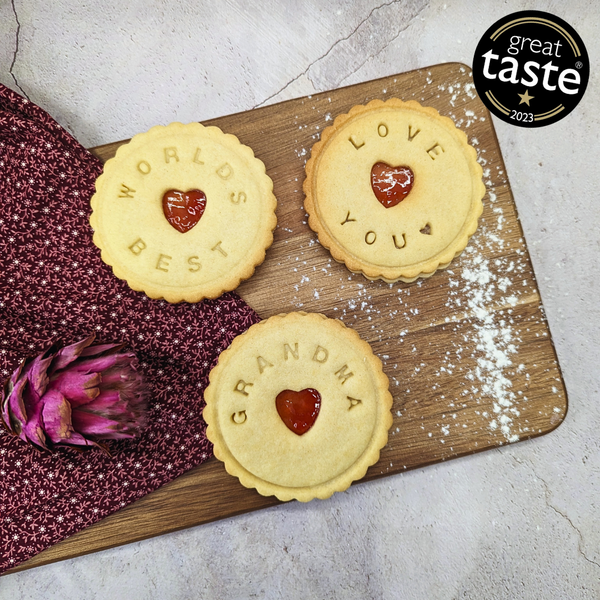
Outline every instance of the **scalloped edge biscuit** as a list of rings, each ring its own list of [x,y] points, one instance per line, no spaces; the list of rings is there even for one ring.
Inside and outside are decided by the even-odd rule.
[[[468,142],[466,134],[457,128],[451,118],[440,115],[436,109],[423,106],[414,100],[406,101],[394,98],[384,101],[376,99],[365,105],[356,105],[347,112],[336,117],[332,125],[323,130],[320,141],[313,145],[310,158],[307,162],[305,168],[306,177],[303,186],[305,197],[305,209],[309,216],[308,223],[312,230],[316,232],[320,243],[329,250],[335,260],[346,265],[349,270],[355,273],[361,273],[367,278],[373,280],[380,279],[388,283],[399,281],[410,283],[419,278],[428,278],[438,270],[446,268],[456,256],[460,255],[477,229],[479,218],[483,211],[482,199],[487,191],[482,180],[483,171],[477,160],[477,152]],[[469,210],[465,221],[453,240],[443,249],[432,256],[427,256],[410,264],[389,266],[375,264],[349,251],[335,238],[322,213],[316,191],[321,158],[333,139],[340,135],[346,125],[366,114],[391,109],[397,109],[403,111],[415,111],[432,119],[453,136],[463,151],[468,164],[472,187]]]
[[[171,303],[186,302],[194,303],[206,299],[213,299],[238,287],[241,282],[250,278],[257,267],[264,261],[267,249],[273,244],[273,232],[277,223],[276,211],[277,201],[273,193],[273,182],[267,174],[264,163],[255,156],[251,148],[241,143],[235,135],[224,132],[216,126],[205,126],[200,123],[187,123],[175,122],[165,126],[157,125],[145,132],[136,135],[128,142],[119,147],[114,157],[106,161],[102,174],[96,179],[96,191],[91,200],[92,212],[90,218],[90,224],[94,231],[93,242],[100,249],[103,262],[112,267],[115,276],[126,281],[133,290],[141,292],[154,299],[163,299]],[[101,227],[102,215],[108,180],[115,180],[125,158],[133,152],[142,152],[160,139],[164,132],[172,133],[174,140],[177,135],[194,136],[200,141],[208,139],[214,141],[241,159],[252,173],[261,197],[261,216],[258,220],[260,227],[249,251],[231,268],[223,269],[223,273],[210,281],[193,286],[165,285],[141,276],[129,264],[125,264],[107,248],[107,237],[112,234]],[[160,190],[157,196],[157,201],[162,201],[162,194],[167,190]]]
[[[317,498],[326,499],[336,492],[343,491],[366,474],[368,468],[378,461],[381,449],[387,444],[389,430],[393,421],[391,411],[393,399],[389,391],[389,380],[383,371],[381,361],[373,352],[369,344],[360,338],[357,332],[335,319],[331,319],[319,313],[296,312],[274,316],[253,326],[244,333],[236,337],[228,349],[221,353],[217,365],[210,371],[209,384],[204,395],[206,403],[203,413],[207,426],[207,437],[213,443],[215,456],[224,463],[227,472],[239,479],[243,486],[256,489],[263,496],[274,496],[283,501],[295,499],[304,502]],[[266,339],[274,329],[299,328],[304,332],[324,329],[335,336],[340,345],[350,345],[355,353],[363,359],[364,371],[371,377],[372,391],[375,401],[372,431],[366,441],[358,439],[357,444],[364,443],[364,449],[356,460],[343,472],[310,485],[282,485],[258,476],[242,465],[226,441],[221,424],[228,421],[218,415],[221,404],[227,410],[228,397],[236,394],[222,391],[226,380],[232,376],[237,380],[236,356],[244,350],[260,348],[261,338]],[[269,425],[268,419],[260,423],[262,436],[267,429],[267,440],[274,443],[283,432],[296,441],[295,434],[283,429],[278,416],[273,417],[279,425]],[[336,431],[327,430],[325,445],[330,448],[336,445],[336,435],[346,438],[359,434],[345,428],[341,433],[335,420]],[[273,469],[272,479],[277,479],[282,467],[271,467],[268,457],[264,460],[270,464],[265,469]],[[303,463],[302,468],[309,472],[315,469],[314,463]],[[276,382],[274,389],[284,389],[288,382]],[[237,443],[235,432],[230,431],[228,437]],[[276,411],[274,398],[271,411]],[[303,443],[298,440],[297,445],[301,448]],[[315,430],[315,435],[322,434]]]

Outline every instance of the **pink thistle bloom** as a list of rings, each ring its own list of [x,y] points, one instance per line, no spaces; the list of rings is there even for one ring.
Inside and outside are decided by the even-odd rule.
[[[123,350],[124,344],[108,344],[92,345],[96,335],[92,334],[83,340],[58,349],[52,346],[37,356],[23,361],[0,390],[0,421],[9,432],[40,450],[53,450],[57,445],[77,448],[102,447],[99,441],[135,438],[147,423],[147,386],[137,368],[137,358],[133,352]]]

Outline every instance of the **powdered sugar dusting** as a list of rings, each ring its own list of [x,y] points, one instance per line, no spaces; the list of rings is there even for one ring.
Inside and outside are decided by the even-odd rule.
[[[542,311],[535,312],[539,299],[514,209],[502,186],[508,183],[504,168],[490,137],[486,113],[477,96],[467,68],[459,67],[461,74],[456,81],[441,81],[428,69],[421,73],[421,85],[413,85],[408,92],[391,81],[378,91],[372,91],[361,103],[377,98],[398,97],[404,100],[414,99],[425,105],[447,107],[441,111],[466,133],[477,154],[487,192],[478,229],[461,256],[454,260],[448,269],[410,284],[367,281],[362,275],[349,273],[345,267],[335,262],[311,232],[307,239],[300,228],[293,228],[296,244],[287,237],[284,242],[291,254],[278,264],[287,264],[295,274],[290,308],[319,311],[346,322],[368,340],[382,361],[396,402],[395,421],[389,436],[401,436],[417,427],[426,444],[439,444],[441,459],[463,451],[465,442],[476,448],[482,445],[511,443],[541,432],[527,392],[531,380],[542,372],[523,345],[531,343],[531,336],[548,336]],[[296,118],[294,124],[299,134],[294,152],[303,167],[321,133],[343,110],[337,110],[337,98],[318,94],[311,99],[310,113],[316,120]],[[553,412],[554,404],[547,409],[559,422],[565,408]],[[299,191],[301,179],[294,179],[293,192]],[[557,371],[543,377],[558,382]],[[552,389],[558,398],[563,392],[561,385]]]
[[[493,417],[489,423],[490,429],[495,430],[499,422],[501,431],[506,440],[510,442],[518,441],[519,437],[512,429],[513,417],[520,414],[515,404],[517,399],[512,389],[512,383],[506,370],[513,365],[513,357],[518,353],[518,341],[509,320],[488,308],[496,299],[498,288],[494,284],[498,277],[489,269],[489,261],[472,252],[461,274],[464,295],[468,308],[476,318],[472,331],[471,340],[478,354],[477,366],[467,374],[467,378],[473,382],[470,392],[476,397],[481,394],[493,400]]]

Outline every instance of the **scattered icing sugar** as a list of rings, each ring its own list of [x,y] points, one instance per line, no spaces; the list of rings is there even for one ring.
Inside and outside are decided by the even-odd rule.
[[[485,217],[463,253],[448,270],[448,282],[442,302],[451,310],[444,323],[459,330],[458,320],[467,319],[469,326],[460,328],[460,334],[440,359],[431,382],[431,392],[446,405],[446,412],[436,428],[430,425],[422,433],[444,444],[451,432],[474,426],[487,428],[490,435],[504,443],[517,441],[530,430],[517,421],[527,397],[513,387],[514,376],[530,378],[525,365],[516,360],[522,342],[511,315],[512,308],[519,304],[521,296],[534,291],[533,282],[522,275],[527,266],[524,249],[512,249],[509,241],[513,219],[508,219],[494,189],[507,182],[505,172],[476,136],[468,135],[486,116],[470,101],[477,97],[473,82],[435,84],[429,71],[424,78],[424,94],[421,101],[427,104],[433,90],[448,106],[447,114],[467,135],[478,156],[487,190]],[[421,349],[412,343],[410,322],[426,318],[427,311],[414,302],[414,292],[428,282],[421,280],[409,285],[389,284],[393,295],[385,296],[385,303],[372,297],[372,292],[381,282],[362,284],[362,276],[348,275],[330,261],[323,267],[323,249],[313,235],[298,247],[298,255],[289,258],[290,269],[297,273],[315,270],[318,277],[301,276],[296,282],[292,302],[296,308],[329,311],[350,326],[359,325],[363,333],[369,328],[369,339],[379,341],[379,356],[392,374],[398,366],[398,350],[394,345],[403,343],[402,356],[417,354]],[[320,122],[300,123],[296,116],[299,137],[295,151],[298,158],[306,162],[315,139],[319,139],[324,128],[330,125],[337,113],[329,113],[331,98],[314,97],[312,109],[320,115]],[[465,385],[459,397],[443,397],[444,377],[461,377]],[[461,409],[467,406],[466,402],[481,405],[476,421],[464,417]],[[396,331],[400,330],[395,339],[390,339],[387,322],[395,321]],[[406,379],[391,375],[390,382],[394,387],[406,385]],[[322,285],[323,277],[333,277],[336,292]],[[425,362],[414,367],[414,377],[425,369]],[[408,397],[410,389],[401,391]],[[445,450],[453,450],[449,442]],[[301,194],[300,186],[293,191]],[[319,301],[318,307],[310,304]]]
[[[504,221],[503,210],[495,206],[492,215],[496,218],[481,224],[478,232],[471,240],[462,258],[462,269],[457,279],[450,278],[450,287],[458,290],[450,293],[446,306],[466,310],[472,317],[472,326],[467,332],[466,347],[473,348],[472,355],[476,360],[476,365],[465,374],[471,386],[464,392],[475,398],[485,397],[492,401],[493,414],[483,413],[483,417],[488,419],[488,427],[492,432],[499,431],[508,443],[519,441],[519,434],[515,429],[514,418],[520,414],[518,405],[521,399],[527,401],[526,397],[519,398],[512,385],[511,372],[524,372],[525,366],[521,364],[514,368],[513,360],[519,349],[520,340],[513,327],[512,320],[507,312],[519,303],[519,296],[509,289],[514,285],[514,280],[507,276],[508,273],[517,274],[525,269],[524,264],[517,264],[506,256],[491,260],[485,257],[495,253],[504,247],[504,242],[494,231],[501,230]],[[489,198],[492,205],[496,198],[491,192]]]

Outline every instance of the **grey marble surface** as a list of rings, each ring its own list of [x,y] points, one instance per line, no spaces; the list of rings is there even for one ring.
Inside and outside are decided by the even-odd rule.
[[[0,578],[0,599],[182,598],[507,599],[600,598],[600,522],[598,518],[600,483],[600,280],[597,263],[600,235],[599,102],[600,7],[594,0],[552,1],[433,0],[330,2],[158,1],[0,0],[0,81],[42,106],[87,147],[122,139],[161,123],[201,120],[446,61],[470,63],[482,32],[503,15],[522,9],[546,10],[570,21],[586,43],[592,67],[588,91],[576,111],[558,123],[541,129],[523,129],[494,121],[571,402],[566,420],[557,431],[538,439],[370,483],[358,485],[323,502],[293,503]]]

